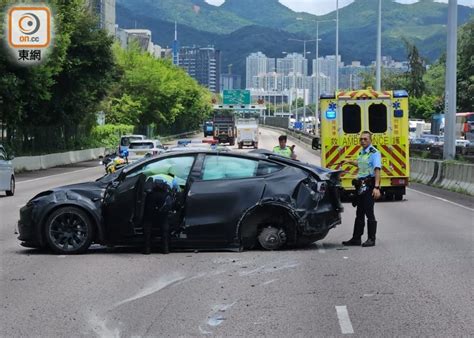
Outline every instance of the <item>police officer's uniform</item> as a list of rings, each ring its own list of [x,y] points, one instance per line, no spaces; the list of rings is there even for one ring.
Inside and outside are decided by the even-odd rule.
[[[282,149],[280,146],[277,146],[273,148],[273,153],[275,153],[279,155],[284,157],[291,158],[292,152],[292,151],[287,145],[286,147]]]
[[[162,253],[169,253],[170,232],[168,219],[176,204],[176,194],[180,189],[176,179],[170,175],[162,174],[158,174],[147,177],[143,187],[143,219],[142,219],[144,238],[144,253],[149,255],[151,248],[152,228],[160,228],[160,234],[162,245]]]
[[[372,195],[373,190],[375,187],[375,168],[381,169],[381,154],[376,148],[370,145],[366,148],[361,150],[357,161],[358,163],[358,174],[357,179],[353,182],[356,189],[355,206],[357,206],[356,217],[354,225],[354,229],[352,239],[342,243],[345,245],[360,245],[365,225],[365,217],[367,217],[368,242],[364,243],[366,247],[372,240],[375,244],[377,224],[374,213],[374,198]]]

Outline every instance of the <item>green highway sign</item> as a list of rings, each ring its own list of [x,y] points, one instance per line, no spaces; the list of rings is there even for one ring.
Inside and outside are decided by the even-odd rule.
[[[228,105],[243,105],[250,104],[251,102],[250,90],[224,90],[223,95],[223,104]]]

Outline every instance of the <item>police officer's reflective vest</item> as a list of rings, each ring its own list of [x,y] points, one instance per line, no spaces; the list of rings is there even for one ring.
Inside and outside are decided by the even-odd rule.
[[[371,176],[373,175],[373,167],[371,172],[371,168],[370,163],[370,158],[372,154],[377,152],[377,150],[371,146],[368,152],[362,151],[359,153],[358,162],[358,177],[361,178]]]
[[[285,147],[283,150],[280,146],[277,146],[273,148],[273,152],[284,157],[291,158],[292,151],[291,150],[289,147]]]
[[[160,180],[166,183],[171,189],[176,189],[178,192],[180,189],[179,184],[175,178],[169,175],[163,174],[159,174],[155,175],[152,175],[151,177],[156,180]]]

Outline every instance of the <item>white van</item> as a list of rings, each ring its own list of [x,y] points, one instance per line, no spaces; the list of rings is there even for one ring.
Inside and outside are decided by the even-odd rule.
[[[123,135],[120,140],[120,143],[118,149],[118,154],[121,154],[122,151],[127,150],[128,150],[130,143],[134,141],[139,141],[147,139],[145,135]]]

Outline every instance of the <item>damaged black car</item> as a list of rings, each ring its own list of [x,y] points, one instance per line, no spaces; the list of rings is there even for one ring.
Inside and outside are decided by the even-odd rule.
[[[341,223],[342,206],[339,195],[340,184],[339,172],[284,158],[267,151],[260,150],[253,153],[242,153],[195,150],[185,152],[167,153],[129,165],[118,171],[92,182],[61,187],[40,193],[21,208],[18,226],[20,240],[25,247],[48,247],[54,252],[60,254],[75,254],[85,252],[92,243],[110,246],[140,246],[143,242],[143,222],[137,222],[138,183],[143,175],[153,175],[166,172],[178,182],[179,187],[169,219],[169,236],[171,249],[198,249],[205,250],[226,249],[241,250],[259,247],[269,250],[305,245],[324,238],[330,229]],[[151,229],[153,246],[159,246],[162,232],[156,227]]]

